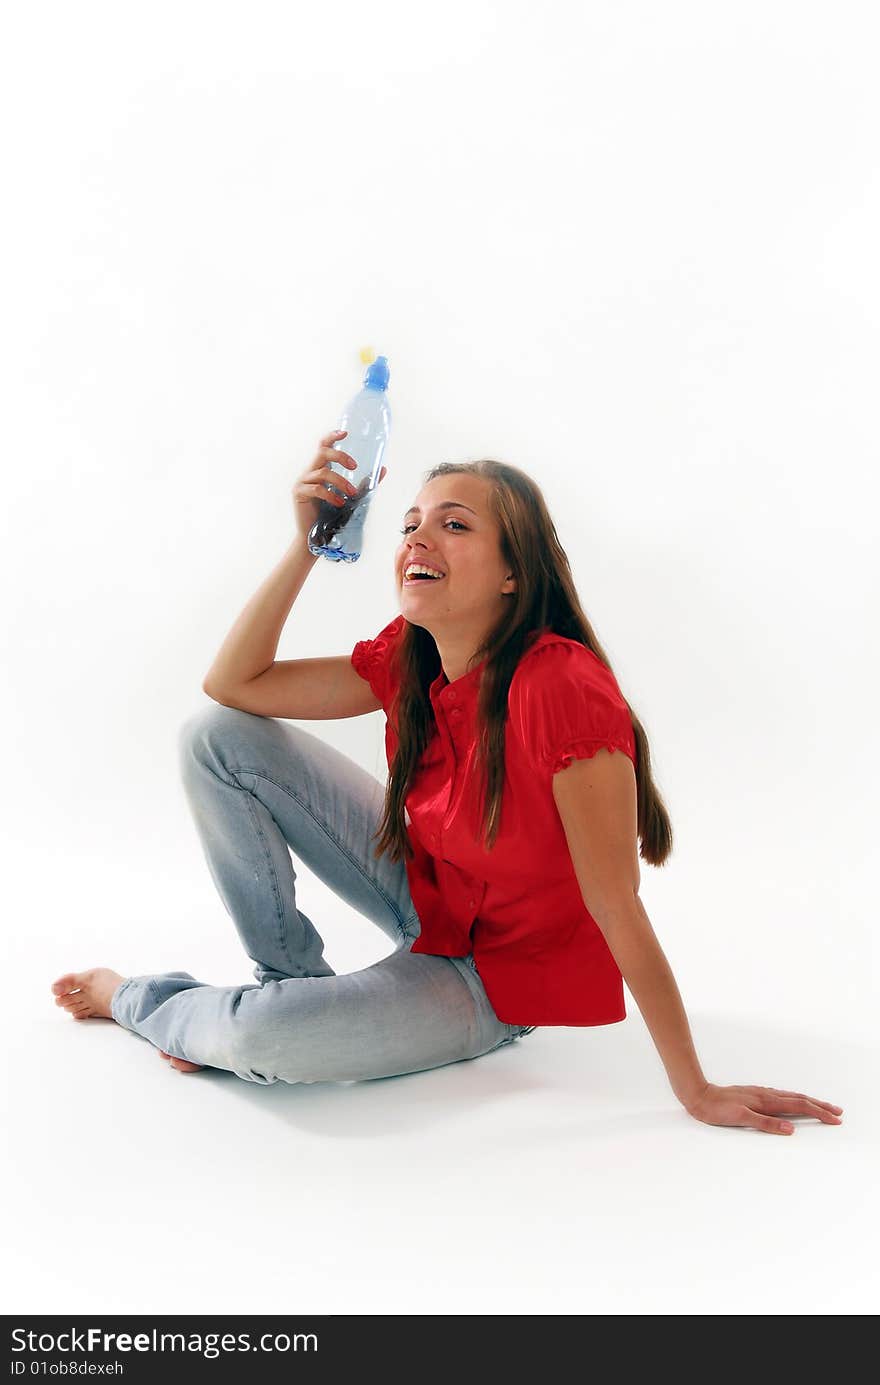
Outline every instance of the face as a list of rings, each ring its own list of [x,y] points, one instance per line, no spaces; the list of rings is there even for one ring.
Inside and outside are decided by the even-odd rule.
[[[426,484],[414,502],[418,512],[404,515],[401,527],[404,531],[396,556],[395,569],[402,614],[411,621],[430,630],[436,636],[454,629],[458,635],[471,636],[474,644],[498,619],[505,596],[516,587],[501,553],[499,528],[489,509],[489,484],[477,475],[461,474],[438,476]],[[414,561],[442,572],[440,579],[407,579],[406,569]]]

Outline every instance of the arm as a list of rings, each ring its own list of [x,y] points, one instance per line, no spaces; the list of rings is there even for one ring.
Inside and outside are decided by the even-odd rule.
[[[292,487],[297,536],[240,613],[203,681],[203,692],[221,704],[266,717],[333,719],[362,715],[379,709],[382,704],[346,656],[276,661],[277,648],[286,619],[318,557],[310,552],[307,538],[330,488],[354,490],[353,484],[331,469],[331,461],[355,468],[356,461],[333,446],[345,433],[337,429],[323,438],[313,461]],[[382,482],[386,469],[383,465],[378,482]]]
[[[673,1092],[684,1107],[688,1110],[708,1084],[697,1056],[682,998],[673,973],[638,894],[634,894],[628,901],[622,901],[615,916],[605,915],[602,930],[614,958],[640,1010],[664,1065]]]
[[[634,766],[625,753],[600,747],[592,758],[576,760],[553,776],[553,791],[585,906],[600,929],[648,1027],[675,1094],[690,1115],[709,1124],[745,1125],[773,1133],[792,1133],[794,1127],[769,1113],[778,1112],[814,1115],[827,1123],[836,1123],[841,1109],[798,1093],[751,1086],[717,1087],[705,1078],[696,1053],[679,989],[639,896],[637,790]]]
[[[242,610],[203,681],[203,691],[218,703],[262,716],[298,719],[331,719],[350,718],[376,711],[382,706],[367,682],[358,675],[347,656],[286,660],[274,659],[284,623],[317,558],[311,554],[305,541],[295,541]]]
[[[240,687],[272,667],[282,631],[290,611],[317,559],[310,551],[305,540],[299,536],[289,547],[280,560],[245,606],[226,637],[203,682],[203,690],[211,695],[217,690]]]
[[[686,1108],[707,1082],[698,1060],[679,989],[639,896],[636,780],[633,764],[626,754],[601,747],[592,758],[577,760],[553,777],[553,790],[586,908],[600,928],[647,1025],[664,1064],[675,1095]]]

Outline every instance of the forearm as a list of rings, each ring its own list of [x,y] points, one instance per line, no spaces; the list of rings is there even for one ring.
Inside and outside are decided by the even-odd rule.
[[[707,1083],[697,1056],[681,996],[671,969],[640,899],[636,894],[632,903],[614,919],[605,921],[603,928],[608,945],[645,1021],[665,1068],[674,1093],[686,1108]]]
[[[292,607],[317,559],[316,555],[311,554],[304,539],[298,536],[243,609],[225,639],[204,681],[203,687],[219,689],[239,686],[262,673],[273,664],[284,625]]]

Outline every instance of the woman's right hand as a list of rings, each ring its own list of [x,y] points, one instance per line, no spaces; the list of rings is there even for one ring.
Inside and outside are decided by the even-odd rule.
[[[321,502],[328,502],[341,508],[345,502],[343,497],[327,489],[330,484],[352,497],[358,489],[345,477],[331,467],[330,463],[354,469],[358,467],[353,458],[332,445],[346,435],[346,430],[336,430],[322,438],[317,453],[309,466],[296,481],[292,489],[293,506],[298,534],[305,541],[320,515]],[[384,478],[387,468],[383,465],[377,483]]]

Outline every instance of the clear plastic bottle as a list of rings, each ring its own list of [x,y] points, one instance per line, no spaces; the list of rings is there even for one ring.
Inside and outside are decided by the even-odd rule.
[[[330,501],[321,501],[319,517],[308,534],[308,547],[312,554],[337,561],[355,562],[362,554],[364,527],[380,473],[391,426],[391,413],[387,396],[390,374],[386,356],[378,356],[366,370],[363,388],[353,397],[340,417],[337,428],[346,431],[346,436],[333,446],[347,453],[357,464],[356,470],[340,466],[337,470],[357,487],[356,494],[349,496],[339,488],[337,493],[342,494],[346,504],[339,506]]]

